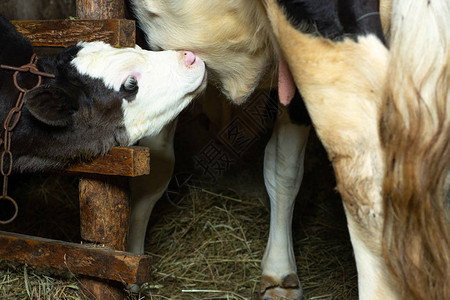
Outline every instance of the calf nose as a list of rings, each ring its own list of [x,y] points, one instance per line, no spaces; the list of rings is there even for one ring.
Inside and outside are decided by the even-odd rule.
[[[189,51],[184,51],[184,61],[187,67],[191,66],[195,63],[196,59],[196,55],[193,52]]]

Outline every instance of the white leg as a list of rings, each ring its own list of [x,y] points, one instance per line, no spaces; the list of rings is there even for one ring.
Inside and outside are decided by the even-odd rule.
[[[134,178],[130,181],[131,191],[131,208],[130,229],[128,242],[130,252],[142,254],[144,251],[144,245],[147,226],[153,207],[161,197],[165,191],[172,176],[175,160],[173,145],[173,139],[177,122],[176,120],[165,126],[158,136],[143,138],[139,144],[150,148],[151,171],[149,175]]]
[[[278,299],[282,297],[290,299],[301,299],[303,293],[298,279],[292,239],[292,230],[291,226],[295,199],[299,190],[303,175],[304,167],[304,156],[310,127],[292,124],[285,108],[283,106],[281,117],[278,119],[271,138],[266,147],[264,162],[264,176],[266,188],[269,195],[271,207],[270,232],[268,242],[262,263],[261,299]]]
[[[381,227],[379,227],[379,232],[372,228],[372,234],[364,234],[366,228],[361,228],[361,224],[355,222],[354,218],[346,209],[349,230],[355,257],[358,275],[358,281],[359,299],[370,300],[399,299],[394,287],[391,285],[390,278],[386,273],[386,269],[387,267],[381,253]],[[369,236],[370,243],[366,240]]]

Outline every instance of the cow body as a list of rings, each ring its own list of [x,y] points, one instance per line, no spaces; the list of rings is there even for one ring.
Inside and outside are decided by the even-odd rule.
[[[141,27],[146,34],[149,45],[154,49],[191,49],[200,55],[212,71],[213,80],[230,100],[239,104],[259,85],[268,82],[271,87],[278,86],[280,101],[287,104],[294,94],[295,87],[285,75],[286,66],[277,48],[267,16],[261,1],[208,1],[208,5],[199,0],[173,0],[165,1],[143,0],[131,0],[135,13]],[[302,289],[298,279],[292,240],[291,223],[295,199],[298,193],[303,176],[305,150],[309,132],[308,121],[295,119],[300,114],[288,112],[286,107],[280,106],[281,112],[265,150],[264,161],[264,179],[271,206],[270,230],[269,239],[262,262],[261,296],[264,297],[270,294],[298,298],[302,297]],[[134,180],[134,186],[130,239],[130,250],[143,253],[145,231],[152,208],[163,192],[171,175],[167,167],[161,170],[163,176],[156,178],[148,178],[148,182],[161,182],[159,186],[153,186],[153,191],[144,187],[144,177]],[[156,148],[161,149],[160,153],[163,160],[173,162],[174,158],[171,142],[172,136],[169,129],[157,142]],[[327,12],[336,20],[323,19],[320,29],[322,35],[331,37],[340,35],[344,27],[335,28],[333,24],[339,24],[337,14],[332,10]],[[323,15],[311,9],[308,13],[315,17]],[[147,145],[155,146],[155,140],[147,140]],[[332,8],[336,6],[333,0]],[[166,181],[162,182],[164,176]]]
[[[209,1],[206,6],[204,1],[192,0],[170,0],[166,1],[146,0],[132,0],[135,15],[146,36],[151,49],[189,49],[199,54],[205,61],[210,71],[210,76],[229,99],[235,103],[241,103],[258,85],[278,87],[280,100],[283,103],[290,103],[296,86],[285,77],[287,68],[278,48],[262,1]],[[304,168],[304,155],[310,128],[308,121],[297,119],[298,113],[289,113],[287,107],[282,105],[272,135],[265,149],[264,162],[264,179],[271,206],[271,213],[269,238],[262,262],[261,297],[280,297],[285,296],[300,300],[303,294],[298,277],[293,248],[291,222],[293,217],[294,203],[302,181]],[[151,176],[135,179],[133,184],[132,213],[129,243],[131,251],[143,253],[145,232],[150,214],[155,203],[161,196],[171,176],[170,169],[166,167],[159,172],[164,175],[157,178]],[[340,24],[337,13],[330,9],[326,18],[313,7],[305,15],[310,16],[309,24],[321,23],[320,34],[331,37],[339,37],[345,28],[341,25],[335,28],[334,24]],[[173,164],[174,156],[171,144],[173,136],[173,128],[166,131],[156,140],[148,140],[143,143],[159,149],[162,159]],[[145,182],[160,182],[151,190]],[[328,6],[335,8],[335,4]],[[323,18],[319,20],[313,16]],[[328,16],[334,19],[330,21]]]
[[[14,159],[14,171],[33,171],[51,168],[61,168],[82,158],[86,159],[106,152],[113,146],[124,146],[133,144],[144,136],[155,135],[183,109],[204,88],[206,75],[203,61],[190,52],[169,51],[156,53],[138,48],[116,49],[102,42],[81,43],[66,49],[55,58],[40,58],[36,64],[40,71],[54,74],[55,78],[43,77],[40,86],[32,89],[37,81],[37,76],[27,73],[19,73],[17,77],[19,86],[30,90],[25,94],[21,118],[12,135],[11,148]],[[19,67],[28,63],[33,53],[33,49],[30,43],[16,31],[12,25],[0,16],[0,64]],[[4,120],[9,111],[15,105],[19,92],[13,83],[13,71],[0,69],[0,119]]]
[[[233,103],[242,103],[259,85],[276,87],[278,58],[271,37],[271,29],[261,1],[222,1],[174,0],[168,1],[132,0],[134,11],[141,28],[146,33],[148,43],[153,50],[164,49],[190,49],[200,56],[205,62],[208,68],[208,77]],[[310,128],[308,120],[296,119],[294,124],[285,106],[279,108],[285,112],[277,120],[272,136],[266,147],[264,161],[264,178],[272,209],[270,224],[270,236],[263,260],[263,274],[271,274],[266,277],[277,283],[285,282],[301,296],[300,283],[297,278],[297,272],[292,244],[291,223],[295,199],[299,190],[303,176],[305,150]],[[143,254],[146,229],[151,212],[156,202],[163,194],[171,177],[175,158],[173,148],[174,124],[170,124],[157,137],[141,139],[140,145],[149,146],[152,150],[152,174],[131,180],[132,196],[129,242],[129,251]],[[282,95],[289,95],[289,91]]]
[[[411,273],[404,273],[398,258],[394,263],[397,275],[392,276],[383,257],[384,229],[384,208],[386,204],[381,193],[387,173],[384,147],[402,156],[380,140],[380,118],[384,116],[387,70],[391,68],[385,43],[390,44],[391,10],[397,25],[409,31],[408,26],[401,24],[403,8],[392,8],[391,0],[373,1],[323,1],[309,0],[213,1],[179,0],[132,0],[138,20],[147,35],[150,46],[156,49],[188,49],[199,52],[213,71],[216,83],[233,102],[240,103],[266,76],[275,87],[277,68],[271,69],[278,64],[278,86],[281,103],[288,104],[293,94],[287,70],[292,69],[296,85],[304,98],[315,128],[329,155],[336,173],[338,188],[343,198],[358,269],[360,299],[398,299],[409,295],[406,275],[416,277]],[[283,297],[298,299],[303,298],[292,247],[291,225],[293,206],[303,175],[303,155],[309,130],[307,126],[293,124],[290,112],[277,119],[273,134],[266,148],[264,163],[264,178],[271,205],[271,214],[269,239],[262,263],[261,298],[276,299]],[[421,286],[437,299],[447,299],[443,282],[448,278],[448,230],[434,230],[443,234],[443,243],[434,241],[444,258],[438,259],[435,251],[424,252],[421,261],[427,262],[427,271],[432,269],[433,277],[417,277],[414,285]],[[414,8],[416,25],[408,25],[416,31],[404,35],[402,43],[409,44],[406,39],[416,34],[427,36],[419,30],[421,17],[431,20],[425,29],[436,32],[443,45],[448,44],[448,34],[438,28],[448,27],[448,2],[437,0],[428,2],[427,6],[443,10],[440,18],[436,12],[428,14],[429,8]],[[135,235],[130,246],[136,251],[143,251],[143,235],[151,209],[158,197],[140,187],[138,207],[145,207],[145,213],[141,212],[135,224],[143,222],[140,228],[141,239]],[[443,115],[436,124],[448,124],[448,100],[443,97],[440,104],[432,104],[434,114],[439,106]],[[447,53],[447,61],[439,59],[439,65],[448,69],[448,51],[434,41],[431,45],[437,53]],[[429,136],[439,137],[441,149],[448,149],[448,138],[428,132]],[[442,209],[442,197],[447,192],[437,185],[441,198],[435,200]],[[448,83],[440,85],[439,90],[448,96]],[[439,156],[448,166],[448,151]],[[436,72],[446,79],[449,74],[438,68]],[[440,169],[437,178],[442,179],[448,171]],[[436,212],[441,224],[449,224],[441,220],[445,214]],[[293,110],[293,105],[281,106],[281,110]],[[440,288],[434,293],[429,290],[435,283]],[[432,24],[434,19],[442,26],[434,28]],[[236,76],[228,68],[235,69],[240,75]],[[390,127],[388,131],[399,132],[398,128]],[[438,267],[437,261],[442,261],[443,267]],[[173,153],[169,151],[167,157],[173,158]],[[170,143],[170,137],[165,139],[166,145]],[[448,126],[437,130],[441,129],[448,133]],[[412,296],[421,299],[415,291]],[[397,254],[404,253],[396,247]],[[236,67],[236,60],[243,66]],[[413,91],[422,89],[413,86]],[[419,1],[423,5],[428,1]],[[436,274],[442,274],[440,280]]]

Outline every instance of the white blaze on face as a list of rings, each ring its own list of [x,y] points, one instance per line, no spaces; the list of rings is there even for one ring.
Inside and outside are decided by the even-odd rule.
[[[124,115],[124,123],[130,138],[130,145],[145,136],[155,135],[169,122],[177,116],[206,85],[206,78],[205,65],[203,61],[190,52],[176,51],[164,51],[156,52],[143,50],[139,47],[118,49],[102,42],[94,42],[90,43],[78,43],[82,48],[72,62],[79,72],[94,78],[102,79],[107,87],[119,91],[129,75],[134,76],[138,83],[138,91],[134,100],[130,101],[123,99],[122,107]]]

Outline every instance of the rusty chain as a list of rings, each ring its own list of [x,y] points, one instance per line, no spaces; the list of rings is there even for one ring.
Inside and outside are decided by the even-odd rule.
[[[3,138],[0,138],[0,147],[3,143],[3,150],[0,156],[0,172],[3,177],[3,188],[2,195],[0,195],[0,200],[5,200],[10,202],[14,207],[14,213],[12,217],[6,220],[0,220],[0,224],[7,224],[13,221],[17,217],[18,211],[18,206],[16,201],[11,197],[7,195],[8,181],[8,176],[12,173],[13,156],[10,149],[11,145],[11,139],[14,129],[20,120],[22,109],[24,102],[24,97],[28,91],[38,87],[41,83],[42,76],[54,78],[54,74],[47,73],[39,71],[36,65],[38,59],[35,53],[33,54],[29,63],[19,67],[4,65],[0,65],[0,68],[15,71],[13,75],[13,81],[15,86],[19,91],[19,95],[15,105],[9,112],[3,124],[4,134]],[[38,80],[35,86],[30,89],[23,88],[18,84],[17,79],[19,72],[29,72],[38,76]],[[7,168],[5,171],[5,165]]]

